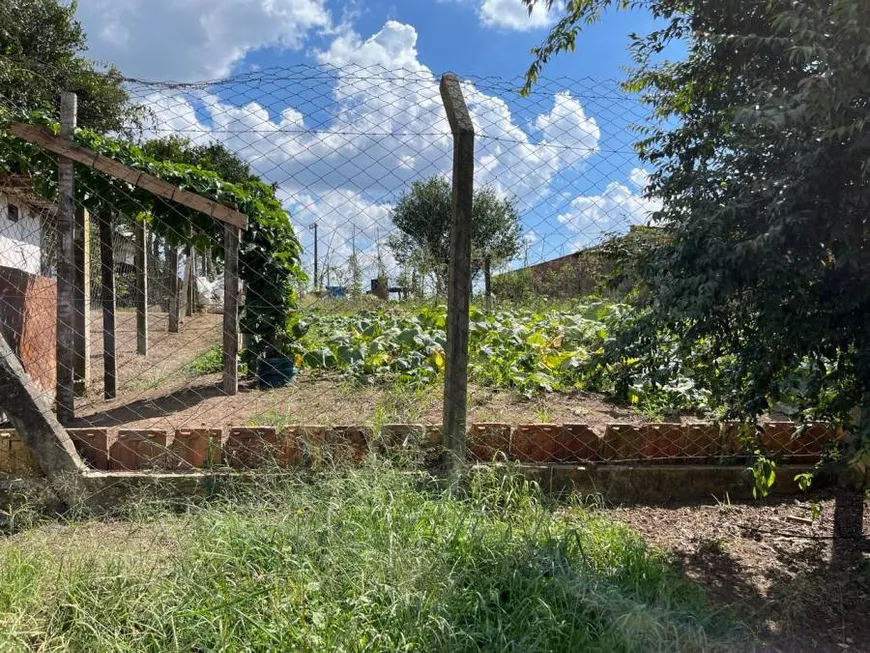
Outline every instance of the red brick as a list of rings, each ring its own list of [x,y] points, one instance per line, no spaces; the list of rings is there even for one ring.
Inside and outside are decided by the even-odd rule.
[[[162,430],[119,430],[116,441],[111,445],[109,452],[109,469],[116,471],[134,471],[165,467],[169,459],[166,432]]]
[[[250,469],[277,464],[279,455],[276,429],[272,427],[231,427],[223,452],[226,463],[232,467],[242,469]]]
[[[193,429],[177,429],[170,447],[172,455],[169,465],[172,469],[211,468],[221,464],[221,451],[222,429],[195,428]]]
[[[766,450],[774,456],[778,455],[789,462],[800,463],[813,463],[819,460],[828,442],[837,438],[838,434],[825,423],[811,423],[802,428],[801,425],[790,422],[767,422],[762,425],[762,443]]]
[[[422,424],[386,424],[381,427],[380,437],[386,446],[390,448],[398,447],[403,448],[418,448],[425,445],[427,440],[426,429]]]
[[[428,447],[439,447],[442,443],[442,425],[438,424],[427,424],[425,427],[425,441]]]
[[[511,425],[503,423],[480,423],[471,425],[468,440],[468,449],[472,458],[479,461],[490,462],[497,458],[502,460],[510,453]]]
[[[552,462],[559,449],[559,438],[561,427],[554,424],[524,424],[518,426],[514,432],[510,442],[510,449],[511,459],[523,462]]]
[[[290,425],[284,428],[278,436],[278,462],[280,467],[291,467],[296,466],[302,463],[302,453],[299,441],[299,427]]]
[[[83,460],[93,468],[99,470],[107,470],[109,466],[108,428],[72,428],[67,430],[76,449]]]
[[[642,427],[628,424],[610,424],[606,428],[604,437],[600,444],[599,452],[602,460],[612,462],[630,462],[640,460],[642,456],[643,436]]]
[[[651,462],[661,462],[674,461],[687,456],[687,450],[683,427],[679,424],[661,423],[659,424],[648,424],[641,427],[640,457]]]
[[[33,477],[43,475],[41,469],[36,459],[28,446],[22,441],[14,430],[10,430],[8,441],[9,446],[8,451],[8,461],[9,473],[17,476],[26,477]]]
[[[323,463],[326,455],[326,434],[328,427],[320,425],[302,425],[294,428],[296,428],[297,440],[297,444],[303,464],[310,466],[318,466]]]
[[[589,425],[579,424],[564,424],[559,435],[559,445],[554,462],[573,463],[584,463],[600,460],[599,453],[602,439]]]
[[[0,473],[8,474],[11,473],[12,468],[11,455],[11,438],[15,431],[9,430],[0,430]]]
[[[9,344],[18,357],[25,371],[39,389],[52,396],[55,388],[56,370],[56,280],[12,268],[0,266],[0,325]]]
[[[738,454],[751,453],[753,449],[757,446],[756,437],[756,428],[754,423],[730,421],[722,423],[721,427],[722,447],[725,452],[731,454]]]
[[[330,456],[334,462],[347,462],[352,461],[357,462],[363,459],[368,453],[368,444],[371,437],[371,432],[369,428],[362,426],[348,425],[350,426],[335,426],[326,430],[326,442]]]
[[[688,424],[683,427],[685,436],[684,455],[696,462],[714,462],[730,453],[724,441],[722,427],[717,423],[701,423],[699,424]]]

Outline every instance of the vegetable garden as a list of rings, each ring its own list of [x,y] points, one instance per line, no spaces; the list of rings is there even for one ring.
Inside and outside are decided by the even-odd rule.
[[[672,341],[656,360],[627,357],[620,336],[636,311],[630,305],[601,301],[539,303],[537,307],[503,306],[489,312],[472,305],[470,328],[470,379],[483,386],[513,391],[531,399],[544,393],[584,390],[605,395],[614,401],[626,404],[654,419],[661,419],[665,414],[709,409],[708,394],[694,369],[681,360]],[[303,362],[306,367],[340,370],[349,380],[362,385],[393,383],[414,386],[435,384],[444,368],[444,330],[447,310],[441,304],[359,311],[348,315],[314,311],[300,320],[300,328],[307,331],[299,343],[304,351]]]

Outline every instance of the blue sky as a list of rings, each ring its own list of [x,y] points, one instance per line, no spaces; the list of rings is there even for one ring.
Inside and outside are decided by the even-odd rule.
[[[518,200],[527,247],[521,259],[533,262],[564,254],[643,221],[656,203],[641,196],[647,172],[633,154],[631,124],[642,120],[645,112],[634,99],[622,97],[614,81],[624,77],[621,67],[629,64],[628,33],[647,33],[655,24],[644,12],[613,13],[581,35],[576,52],[555,58],[531,99],[520,99],[503,80],[516,80],[530,64],[529,49],[543,40],[556,17],[539,9],[531,18],[516,0],[135,0],[80,0],[78,15],[88,35],[91,58],[115,63],[128,76],[151,80],[227,80],[204,88],[175,90],[152,86],[131,85],[133,92],[155,110],[151,134],[179,133],[200,141],[219,140],[251,162],[258,174],[279,185],[279,193],[294,218],[310,260],[312,222],[320,224],[321,248],[337,276],[355,241],[366,266],[374,266],[378,253],[387,269],[397,268],[382,240],[391,231],[390,207],[412,181],[450,170],[450,139],[437,91],[438,74],[452,70],[468,80],[463,87],[478,129],[476,182]]]

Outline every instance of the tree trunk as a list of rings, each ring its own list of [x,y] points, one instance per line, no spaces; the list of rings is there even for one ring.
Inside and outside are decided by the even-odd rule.
[[[841,489],[836,493],[833,520],[833,536],[832,563],[837,566],[850,567],[856,560],[864,542],[863,533],[864,489]]]

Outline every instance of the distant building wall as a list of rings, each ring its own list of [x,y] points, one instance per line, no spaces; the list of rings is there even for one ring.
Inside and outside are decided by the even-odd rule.
[[[33,274],[39,274],[41,269],[42,219],[40,215],[34,212],[25,205],[16,203],[4,195],[0,195],[0,265],[24,271]],[[14,208],[10,213],[10,205],[17,208],[17,219],[13,218]]]
[[[577,252],[567,255],[540,263],[528,266],[528,270],[536,277],[542,276],[549,272],[554,272],[559,270],[568,265],[574,265],[580,256],[581,252]]]

